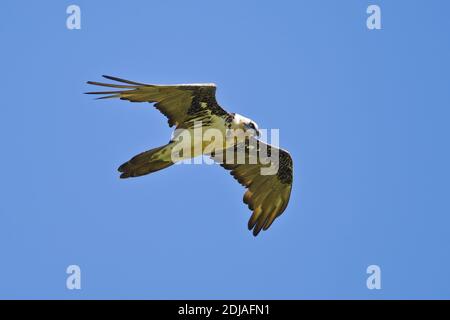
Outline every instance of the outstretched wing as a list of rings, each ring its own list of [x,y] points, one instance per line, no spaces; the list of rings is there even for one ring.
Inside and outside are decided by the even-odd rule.
[[[220,107],[216,100],[215,96],[216,86],[213,84],[197,84],[175,85],[156,85],[140,83],[104,75],[104,78],[118,82],[119,83],[105,83],[90,81],[87,82],[88,84],[119,89],[119,90],[96,92],[87,92],[87,94],[97,94],[104,95],[98,99],[117,98],[134,102],[144,102],[155,103],[155,107],[168,118],[168,122],[170,127],[174,126],[183,128],[188,127],[189,120],[201,118],[204,120],[212,115],[221,116],[225,116],[229,114]]]
[[[292,187],[293,175],[293,162],[290,154],[286,151],[267,144],[261,141],[257,140],[255,144],[256,152],[250,152],[248,145],[241,148],[235,148],[233,163],[229,163],[226,158],[225,153],[222,155],[223,159],[220,164],[224,168],[231,171],[231,175],[241,184],[247,188],[243,200],[253,212],[248,224],[249,231],[253,229],[253,235],[256,236],[262,229],[267,230],[271,225],[275,219],[283,213],[287,206],[289,201]],[[270,173],[272,174],[262,174],[261,169],[272,166],[279,169]],[[239,154],[245,153],[241,159],[245,157],[245,162],[241,160],[239,165]],[[269,163],[270,158],[273,154],[272,164]],[[218,160],[217,155],[212,158]]]

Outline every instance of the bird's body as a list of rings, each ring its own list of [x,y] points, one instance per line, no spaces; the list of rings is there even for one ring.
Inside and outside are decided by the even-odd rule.
[[[289,154],[285,151],[266,144],[255,137],[260,135],[258,126],[250,119],[238,114],[228,112],[221,108],[215,97],[215,84],[157,85],[144,84],[108,76],[103,77],[119,82],[119,84],[88,82],[90,84],[113,88],[113,91],[93,92],[87,92],[91,94],[104,94],[98,99],[111,98],[118,98],[135,102],[147,102],[154,103],[156,108],[168,117],[169,126],[176,126],[173,136],[167,145],[152,149],[137,155],[119,167],[121,178],[137,177],[166,168],[179,161],[196,157],[202,155],[208,155],[231,173],[247,190],[244,196],[244,201],[254,213],[249,222],[249,229],[253,229],[253,234],[257,235],[261,229],[266,230],[272,223],[285,209],[289,201],[292,184],[292,160]],[[250,144],[236,142],[235,132],[249,134]],[[273,165],[275,161],[277,171],[270,175],[264,175],[262,171]],[[244,163],[235,160],[240,156],[244,159]],[[206,133],[211,133],[210,139],[205,139]],[[181,144],[190,146],[180,150]],[[237,152],[230,154],[226,153],[232,149]],[[279,157],[272,159],[275,154]]]

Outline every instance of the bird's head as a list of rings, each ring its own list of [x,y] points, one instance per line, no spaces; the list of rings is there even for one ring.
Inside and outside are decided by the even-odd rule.
[[[234,114],[234,119],[238,127],[238,128],[242,129],[246,132],[251,133],[252,136],[256,136],[259,137],[260,135],[259,128],[257,124],[255,122],[248,118],[238,114]]]

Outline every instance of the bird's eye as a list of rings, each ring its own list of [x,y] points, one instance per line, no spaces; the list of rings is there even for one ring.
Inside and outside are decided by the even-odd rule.
[[[255,127],[254,123],[250,123],[249,126],[251,129],[255,129]]]

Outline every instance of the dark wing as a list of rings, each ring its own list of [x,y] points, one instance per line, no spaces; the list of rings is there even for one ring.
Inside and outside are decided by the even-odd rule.
[[[87,92],[87,94],[98,94],[105,95],[97,99],[116,98],[133,102],[144,102],[155,103],[155,107],[168,118],[169,126],[186,127],[189,120],[196,119],[200,117],[204,120],[212,115],[225,116],[229,114],[220,107],[216,100],[215,96],[216,86],[212,84],[163,85],[157,85],[145,84],[131,81],[109,76],[103,76],[103,77],[120,83],[104,83],[88,81],[88,84],[119,89],[119,90],[96,92]]]
[[[293,175],[293,162],[290,154],[286,151],[267,144],[261,141],[257,140],[256,146],[257,152],[251,153],[248,146],[235,151],[233,163],[229,164],[224,152],[222,163],[220,165],[226,169],[231,171],[231,175],[240,183],[247,188],[243,200],[253,212],[248,224],[249,231],[253,229],[253,235],[256,236],[262,229],[267,230],[271,225],[275,219],[283,213],[287,206],[289,201],[292,187]],[[273,163],[274,167],[278,166],[278,170],[268,175],[261,174],[261,169],[270,167],[268,160],[271,155],[274,155]],[[239,164],[238,160],[239,154],[244,152],[245,162],[239,161],[244,164]],[[212,158],[218,160],[216,156]]]

